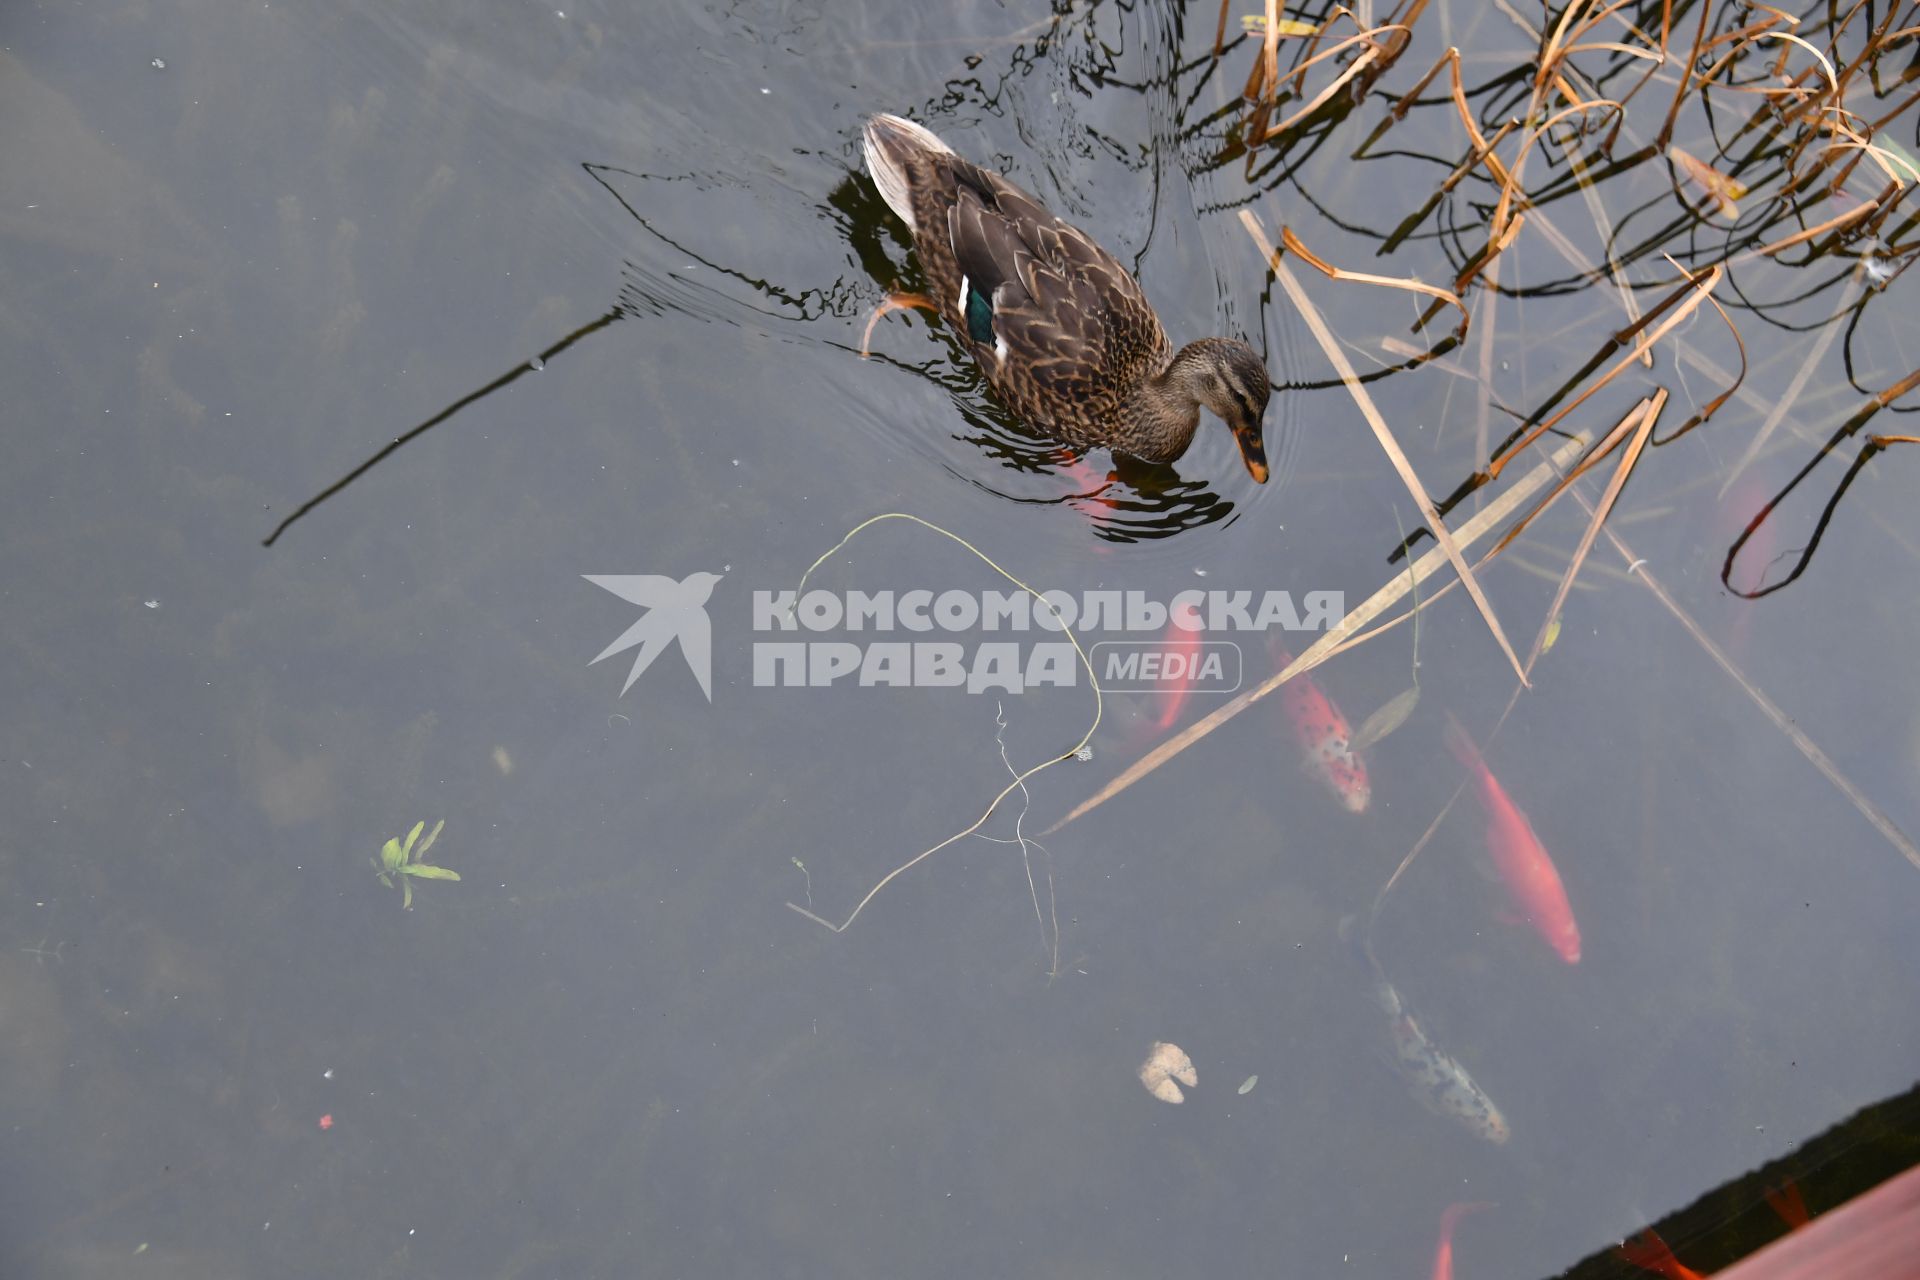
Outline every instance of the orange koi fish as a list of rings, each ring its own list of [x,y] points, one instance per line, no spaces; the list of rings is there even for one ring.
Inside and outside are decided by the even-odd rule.
[[[1483,1202],[1469,1203],[1452,1203],[1442,1213],[1439,1226],[1439,1239],[1432,1274],[1432,1280],[1452,1280],[1452,1236],[1459,1219],[1471,1213],[1494,1208],[1494,1204]]]
[[[1778,555],[1780,520],[1777,510],[1748,535],[1748,523],[1763,510],[1771,494],[1758,474],[1751,471],[1737,482],[1716,511],[1708,553],[1715,573],[1726,571],[1732,589],[1754,591],[1764,585]],[[1727,607],[1732,617],[1724,632],[1725,645],[1737,658],[1744,655],[1758,602],[1733,594]],[[1737,557],[1730,558],[1733,543],[1745,535]]]
[[[1558,872],[1525,815],[1510,798],[1488,768],[1469,735],[1449,713],[1445,737],[1449,749],[1474,779],[1480,801],[1488,817],[1487,844],[1496,870],[1506,889],[1516,914],[1528,921],[1566,963],[1577,964],[1582,954],[1579,931]]]
[[[1188,674],[1171,694],[1166,696],[1164,704],[1155,722],[1155,729],[1163,733],[1172,728],[1178,721],[1192,687],[1193,673],[1199,671],[1199,660],[1202,653],[1202,632],[1183,628],[1171,618],[1161,642],[1163,649],[1169,649],[1180,656],[1183,668]]]
[[[1653,1229],[1649,1228],[1619,1245],[1617,1250],[1623,1258],[1644,1270],[1656,1273],[1670,1280],[1706,1280],[1703,1275],[1679,1262],[1669,1247]]]
[[[1796,1230],[1807,1225],[1811,1218],[1800,1190],[1795,1180],[1789,1179],[1779,1185],[1766,1189],[1763,1194],[1768,1205],[1790,1230]]]
[[[1076,491],[1066,496],[1066,503],[1085,514],[1098,526],[1107,524],[1121,503],[1111,492],[1117,484],[1111,473],[1101,471],[1083,456],[1070,455],[1059,467],[1060,473],[1068,479]],[[1108,549],[1103,545],[1100,549],[1103,553]]]
[[[1303,754],[1303,769],[1323,783],[1349,812],[1358,814],[1367,810],[1371,796],[1370,779],[1363,758],[1351,748],[1352,731],[1342,711],[1309,675],[1295,675],[1279,689],[1282,706]],[[1282,670],[1294,660],[1284,648],[1270,644],[1270,654]]]

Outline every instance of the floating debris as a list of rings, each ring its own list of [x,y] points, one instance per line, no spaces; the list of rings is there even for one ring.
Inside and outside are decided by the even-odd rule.
[[[1240,1096],[1244,1096],[1248,1094],[1256,1087],[1259,1077],[1255,1074],[1250,1076],[1238,1087],[1237,1092]]]
[[[1315,24],[1296,20],[1278,19],[1273,25],[1274,33],[1280,37],[1304,38],[1318,33],[1320,28]],[[1248,35],[1263,38],[1269,28],[1265,14],[1255,14],[1241,16],[1242,31]]]
[[[1737,201],[1747,193],[1745,185],[1721,173],[1677,146],[1669,146],[1667,155],[1683,173],[1713,199],[1722,215],[1731,219],[1736,219],[1741,215]]]
[[[1154,1097],[1170,1104],[1179,1104],[1185,1100],[1180,1084],[1190,1087],[1197,1087],[1197,1073],[1189,1056],[1176,1045],[1166,1042],[1155,1042],[1138,1072],[1140,1081]]]
[[[1403,691],[1377,709],[1367,717],[1350,741],[1349,750],[1356,755],[1374,745],[1404,725],[1418,704],[1421,689],[1416,685]]]

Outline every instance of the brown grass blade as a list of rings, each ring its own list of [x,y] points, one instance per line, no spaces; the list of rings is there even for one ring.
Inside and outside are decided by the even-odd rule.
[[[1470,318],[1466,308],[1458,296],[1450,291],[1412,279],[1382,276],[1350,271],[1329,264],[1307,249],[1289,228],[1283,226],[1281,233],[1282,241],[1287,250],[1296,254],[1309,264],[1333,280],[1361,283],[1409,291],[1440,300],[1457,308],[1461,316],[1460,324],[1453,336],[1456,342],[1464,340],[1468,329]]]
[[[1704,283],[1697,277],[1690,277],[1681,288],[1686,294],[1677,307],[1671,304],[1683,295],[1677,290],[1649,313],[1648,320],[1658,316],[1671,306],[1673,311],[1650,331],[1641,331],[1633,348],[1603,375],[1549,418],[1536,425],[1488,465],[1487,474],[1495,479],[1507,462],[1564,419],[1588,399],[1608,384],[1644,351],[1692,315],[1713,291],[1724,274],[1724,264],[1715,264],[1705,275]]]
[[[1612,528],[1601,529],[1626,564],[1721,669],[1736,682],[1768,719],[1781,731],[1816,769],[1828,779],[1909,863],[1920,869],[1920,848],[1869,797],[1847,778],[1829,756],[1776,704],[1738,668],[1731,658],[1675,600],[1650,570]],[[1573,494],[1591,514],[1596,508],[1577,487]]]
[[[1577,147],[1561,146],[1560,150],[1575,178],[1605,251],[1607,269],[1615,284],[1619,301],[1630,323],[1640,321],[1641,313],[1637,299],[1625,276],[1614,247],[1614,226],[1603,205],[1590,173],[1588,162]],[[1642,366],[1649,369],[1654,366],[1651,351],[1642,353]]]
[[[1668,398],[1666,388],[1659,388],[1652,397],[1642,401],[1635,411],[1616,430],[1616,435],[1632,424],[1633,435],[1578,544],[1561,580],[1526,661],[1529,674],[1545,649],[1549,631],[1558,617],[1578,573],[1628,477],[1638,460]]]
[[[1349,82],[1383,57],[1382,47],[1373,41],[1373,37],[1390,29],[1382,26],[1345,39],[1302,63],[1294,75],[1302,74],[1312,63],[1335,55],[1354,43],[1365,43],[1369,46],[1334,79],[1297,110],[1253,139],[1254,145],[1263,144],[1311,116]],[[1270,38],[1276,35],[1270,31]]]
[[[1879,200],[1871,200],[1856,206],[1828,220],[1790,235],[1780,240],[1760,247],[1754,251],[1757,255],[1770,256],[1831,231],[1840,230],[1871,215],[1879,209]]]
[[[1356,641],[1366,627],[1404,597],[1412,588],[1437,572],[1449,560],[1443,549],[1435,547],[1418,558],[1410,569],[1396,571],[1388,581],[1279,673],[1254,688],[1247,690],[1161,743],[1040,834],[1047,835],[1057,831],[1121,793],[1294,677],[1307,671]],[[1452,533],[1459,546],[1472,546],[1569,466],[1588,445],[1587,439],[1576,434],[1545,460],[1526,473]],[[1423,609],[1456,584],[1451,583],[1421,603]]]
[[[1430,529],[1447,554],[1461,580],[1523,684],[1527,677],[1487,598],[1421,484],[1410,463],[1332,333],[1267,236],[1258,219],[1248,210],[1240,210],[1241,221],[1267,258],[1268,266],[1293,302],[1360,409]]]
[[[1799,401],[1806,384],[1843,328],[1837,321],[1854,307],[1862,290],[1863,271],[1857,267],[1848,277],[1839,303],[1829,320],[1821,325],[1819,334],[1810,345],[1801,366],[1737,461],[1728,472],[1715,500],[1724,500],[1736,480],[1760,453],[1787,414]]]

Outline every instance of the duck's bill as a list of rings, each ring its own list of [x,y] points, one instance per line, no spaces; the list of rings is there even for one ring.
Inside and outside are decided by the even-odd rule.
[[[1246,431],[1235,429],[1234,434],[1248,472],[1256,483],[1264,484],[1268,481],[1269,472],[1262,436],[1258,428]]]

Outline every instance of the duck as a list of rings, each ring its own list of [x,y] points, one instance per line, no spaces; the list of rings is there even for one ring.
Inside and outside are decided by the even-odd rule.
[[[894,114],[875,114],[864,123],[863,146],[867,168],[885,203],[908,228],[928,285],[931,304],[966,346],[995,393],[1028,424],[1076,448],[1104,447],[1155,464],[1171,463],[1188,451],[1204,407],[1230,428],[1246,469],[1257,484],[1268,480],[1262,420],[1273,387],[1263,361],[1249,345],[1235,338],[1204,337],[1175,350],[1137,279],[1089,234],[1052,213],[1041,201],[1000,174],[962,158],[926,127]]]

